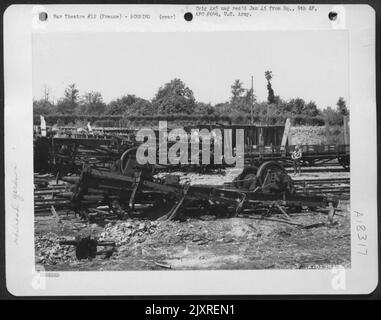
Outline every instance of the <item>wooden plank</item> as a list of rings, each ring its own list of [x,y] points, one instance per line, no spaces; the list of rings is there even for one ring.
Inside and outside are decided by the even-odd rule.
[[[55,217],[58,223],[62,223],[62,221],[58,214],[57,213],[53,205],[52,204],[51,209],[52,215]]]
[[[285,150],[284,148],[286,145],[289,134],[291,127],[291,123],[290,118],[287,118],[285,125],[285,126],[282,139],[281,146],[283,150]]]
[[[140,183],[142,171],[139,171],[136,175],[135,177],[136,179],[134,183],[134,185],[130,198],[129,203],[129,207],[133,210],[134,210],[135,204],[135,196],[137,192],[139,187],[140,187],[141,183]]]
[[[291,131],[290,129],[288,136],[287,140],[288,138],[288,145],[292,145],[292,136]]]
[[[282,207],[276,202],[274,202],[274,204],[283,215],[285,215],[286,219],[290,220],[291,219],[290,217]]]
[[[189,185],[185,185],[184,187],[183,194],[182,198],[181,198],[170,212],[169,217],[168,215],[168,220],[172,220],[176,218],[178,214],[178,212],[184,201],[187,193],[189,189]]]

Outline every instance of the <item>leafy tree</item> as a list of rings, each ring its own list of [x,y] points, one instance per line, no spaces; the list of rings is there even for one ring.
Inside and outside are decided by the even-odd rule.
[[[208,104],[200,102],[197,102],[195,108],[194,112],[195,114],[206,115],[211,115],[216,113],[216,108],[211,105],[210,103]]]
[[[262,102],[254,104],[254,114],[259,117],[261,117],[267,115],[268,108],[268,104],[265,102]]]
[[[250,104],[250,105],[255,103],[256,101],[256,97],[254,93],[254,91],[251,87],[250,89],[246,90],[245,97],[244,95],[245,102],[246,104]]]
[[[221,116],[229,115],[231,111],[231,104],[227,102],[223,103],[219,103],[214,106],[214,107],[216,114],[220,115]]]
[[[340,97],[336,103],[338,111],[342,116],[347,116],[349,115],[349,111],[346,105],[346,102],[343,97]]]
[[[56,124],[56,126],[61,127],[59,126],[64,126],[65,124],[65,122],[61,119],[57,119]]]
[[[235,124],[247,124],[248,122],[248,118],[247,113],[242,112],[238,111],[235,111],[231,113],[230,118],[232,119],[232,123]]]
[[[346,105],[344,98],[340,97],[337,102],[336,107],[335,109],[331,107],[328,107],[323,110],[323,115],[326,125],[333,126],[342,126],[344,121],[344,116],[348,116],[349,115],[349,111]]]
[[[106,109],[106,114],[111,115],[121,115],[126,113],[129,107],[135,103],[138,99],[135,95],[131,95],[130,94],[122,96],[122,97],[112,101],[109,103]]]
[[[338,125],[342,125],[343,123],[343,116],[336,110],[330,107],[328,107],[323,110],[323,114],[326,125],[332,125],[330,126]]]
[[[296,99],[292,99],[288,102],[287,111],[289,111],[293,114],[297,115],[301,115],[305,110],[305,108],[306,104],[304,100],[300,98],[294,98]]]
[[[306,104],[304,109],[303,112],[306,116],[311,117],[315,117],[319,115],[320,113],[319,109],[317,107],[316,103],[312,101],[310,101],[310,102]]]
[[[58,113],[65,114],[73,114],[76,110],[78,108],[79,92],[75,84],[70,84],[66,90],[65,88],[64,97],[65,98],[60,99],[57,104],[57,109]]]
[[[55,108],[53,104],[49,101],[47,101],[43,99],[38,99],[40,100],[34,100],[33,103],[33,113],[37,115],[47,115],[53,113],[55,110]]]
[[[43,95],[41,99],[34,99],[33,102],[33,114],[38,115],[46,115],[56,112],[54,104],[51,101],[51,89],[44,85],[43,90]]]
[[[153,110],[152,103],[149,101],[144,99],[138,98],[137,98],[135,102],[129,106],[128,106],[126,111],[123,116],[143,116],[154,115]]]
[[[88,92],[83,95],[80,107],[80,113],[82,114],[95,115],[100,115],[104,113],[106,108],[106,104],[103,101],[103,99],[101,93],[97,92]]]
[[[179,79],[174,79],[160,88],[151,102],[133,95],[129,94],[112,101],[106,105],[99,92],[89,92],[83,95],[80,100],[78,89],[75,84],[68,85],[63,96],[55,106],[51,99],[51,90],[44,86],[43,98],[33,100],[34,121],[39,121],[39,115],[47,115],[51,122],[66,123],[77,123],[81,118],[84,122],[89,118],[98,123],[133,123],[140,126],[146,123],[151,124],[154,119],[166,119],[170,121],[176,121],[185,125],[196,121],[200,123],[220,122],[235,123],[249,123],[252,105],[254,113],[254,122],[266,124],[283,124],[287,118],[291,118],[294,125],[323,125],[340,127],[343,123],[343,115],[350,115],[344,98],[340,97],[335,108],[328,107],[322,111],[318,109],[316,103],[312,101],[306,103],[302,98],[297,98],[286,101],[275,95],[272,86],[273,73],[266,70],[265,75],[267,82],[268,95],[267,101],[257,102],[252,90],[245,89],[241,80],[235,80],[231,86],[231,96],[229,101],[213,105],[195,101],[192,90]]]
[[[77,103],[79,99],[79,93],[78,89],[77,89],[75,84],[70,84],[65,90],[64,94],[64,98],[74,104],[75,103]]]
[[[237,78],[237,81],[236,79],[231,87],[231,96],[230,103],[233,104],[239,104],[242,100],[244,94],[246,90],[243,87],[243,83],[239,80]]]
[[[267,81],[268,98],[267,99],[268,103],[271,104],[275,102],[275,98],[274,91],[272,88],[271,79],[272,81],[273,76],[272,71],[267,70],[266,72],[265,70],[265,77]]]
[[[193,114],[196,104],[194,96],[192,90],[187,87],[180,79],[176,78],[171,81],[160,88],[152,101],[154,110],[161,114]]]
[[[230,102],[231,108],[232,110],[236,110],[242,113],[245,113],[250,114],[251,110],[252,103],[256,102],[255,101],[255,97],[252,89],[247,90],[243,86],[242,82],[239,80],[235,80],[235,81],[231,87],[231,95]]]

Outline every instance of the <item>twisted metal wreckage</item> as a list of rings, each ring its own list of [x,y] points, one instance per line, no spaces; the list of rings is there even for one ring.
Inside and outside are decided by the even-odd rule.
[[[84,167],[79,177],[62,177],[63,181],[69,182],[71,191],[67,192],[61,190],[54,195],[55,199],[64,200],[63,207],[72,210],[90,223],[135,217],[163,220],[183,219],[189,216],[197,216],[209,214],[219,217],[229,217],[245,215],[255,215],[262,219],[286,223],[304,228],[319,226],[315,224],[304,226],[292,221],[291,214],[300,211],[306,207],[315,212],[325,212],[328,216],[328,222],[332,222],[338,206],[338,201],[336,197],[312,194],[329,191],[328,186],[313,190],[296,184],[286,172],[283,167],[276,162],[265,162],[259,168],[256,174],[241,181],[238,176],[232,183],[219,186],[180,184],[177,176],[167,175],[162,179],[154,178],[151,167],[138,165],[134,158],[130,156],[123,166],[123,161],[117,161],[116,165],[109,171],[96,169],[89,166]],[[60,245],[74,245],[76,249],[76,258],[81,259],[93,259],[96,255],[105,254],[107,258],[117,249],[114,241],[100,241],[89,236],[83,238],[77,237],[73,240],[60,241]],[[281,218],[275,218],[273,214],[282,214]],[[60,219],[53,206],[52,212]],[[103,246],[104,250],[98,250],[97,246]],[[342,191],[348,192],[345,186]]]
[[[282,213],[286,219],[290,219],[288,212],[300,211],[304,206],[312,209],[329,207],[331,217],[338,202],[334,196],[329,197],[320,195],[308,194],[311,190],[304,189],[297,186],[281,165],[273,161],[264,162],[254,174],[254,167],[242,180],[239,175],[232,183],[218,186],[212,185],[198,185],[180,184],[178,177],[170,174],[161,179],[154,177],[152,167],[138,164],[132,151],[129,157],[118,160],[110,170],[101,170],[85,165],[79,177],[64,176],[61,180],[71,183],[71,191],[58,193],[56,197],[69,200],[70,208],[84,219],[91,221],[116,217],[120,219],[133,216],[156,218],[163,220],[181,219],[185,216],[193,215],[212,214],[218,216],[236,216],[242,213],[259,213],[264,216],[268,216],[274,213]]]

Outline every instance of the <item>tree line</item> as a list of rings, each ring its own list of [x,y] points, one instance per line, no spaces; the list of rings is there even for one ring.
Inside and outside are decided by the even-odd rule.
[[[33,111],[35,116],[43,115],[51,119],[55,119],[57,124],[66,124],[75,122],[75,119],[95,119],[98,125],[115,125],[114,121],[121,122],[135,121],[142,119],[170,118],[175,120],[194,121],[200,119],[217,122],[222,121],[237,124],[249,124],[253,119],[254,123],[269,124],[283,124],[287,118],[291,118],[294,125],[342,125],[344,116],[350,113],[343,98],[339,97],[335,107],[330,107],[320,110],[314,101],[307,102],[300,98],[285,100],[276,95],[272,83],[273,75],[272,71],[266,71],[265,76],[267,83],[268,96],[266,101],[258,101],[252,89],[247,89],[239,79],[235,80],[231,86],[231,95],[228,101],[214,105],[196,101],[193,92],[181,79],[176,78],[160,87],[152,100],[147,100],[132,94],[127,94],[109,102],[105,103],[100,92],[88,92],[81,95],[75,84],[71,84],[64,90],[64,96],[53,102],[49,88],[45,88],[42,98],[33,100]]]

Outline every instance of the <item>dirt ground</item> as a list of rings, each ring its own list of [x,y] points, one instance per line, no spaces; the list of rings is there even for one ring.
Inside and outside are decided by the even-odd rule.
[[[322,224],[315,228],[307,229],[281,222],[258,220],[259,216],[250,216],[230,218],[217,218],[213,216],[202,216],[198,218],[189,218],[185,221],[166,221],[144,220],[137,218],[111,222],[105,225],[88,224],[72,216],[61,215],[61,222],[52,216],[35,218],[36,263],[44,266],[46,270],[64,271],[69,270],[163,270],[238,269],[288,269],[329,268],[340,265],[346,267],[350,266],[350,211],[349,201],[340,201],[340,212],[335,217],[335,225]],[[97,237],[101,240],[109,240],[117,242],[116,251],[108,258],[101,254],[92,260],[76,260],[74,246],[58,245],[59,240],[71,238],[78,235]],[[231,181],[235,175],[234,169],[223,174],[210,176],[190,173],[181,178],[190,180],[192,184],[218,184]],[[292,216],[292,222],[305,226],[327,222],[327,214],[305,211]],[[340,177],[350,176],[348,173],[319,173],[320,178],[334,175]],[[312,174],[304,173],[298,179],[310,179]]]

